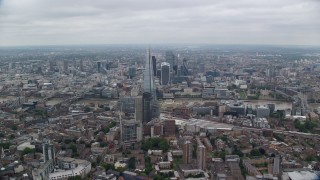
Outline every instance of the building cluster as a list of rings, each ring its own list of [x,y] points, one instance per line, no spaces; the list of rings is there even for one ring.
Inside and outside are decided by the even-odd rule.
[[[80,179],[113,180],[117,179],[134,180],[162,179],[219,180],[282,180],[314,179],[319,176],[320,164],[320,145],[319,98],[319,86],[317,73],[319,69],[319,58],[311,54],[307,59],[287,60],[290,49],[280,54],[278,50],[255,53],[235,50],[209,50],[205,47],[201,50],[192,47],[176,48],[160,48],[153,51],[120,46],[112,48],[89,48],[84,51],[76,48],[66,49],[18,50],[23,51],[22,55],[10,52],[0,55],[0,179]]]

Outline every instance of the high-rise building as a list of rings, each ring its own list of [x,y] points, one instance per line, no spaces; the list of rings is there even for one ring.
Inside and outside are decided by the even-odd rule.
[[[54,71],[54,61],[53,60],[49,60],[49,69],[50,71]]]
[[[148,49],[147,52],[146,59],[146,63],[144,73],[144,92],[147,92],[151,94],[153,96],[151,97],[156,97],[155,87],[154,85],[153,72],[153,68],[151,60],[150,49]]]
[[[142,140],[142,133],[141,135],[142,129],[141,124],[133,119],[131,120],[123,120],[122,123],[122,140],[123,144],[127,145],[131,145]]]
[[[134,100],[134,104],[131,104],[134,108],[135,119],[122,119],[120,115],[120,119],[121,143],[126,147],[131,147],[135,146],[136,143],[141,141],[142,139],[142,132],[143,125],[142,127],[143,109],[143,100],[142,96],[138,96],[134,97],[129,98],[133,100]],[[123,105],[126,103],[122,103],[121,108],[122,111]]]
[[[143,96],[137,96],[135,99],[135,120],[142,123],[143,121]]]
[[[151,122],[152,116],[151,105],[152,97],[150,93],[146,92],[144,92],[143,95],[143,122],[144,124],[149,122],[150,120]]]
[[[183,60],[183,63],[181,67],[181,74],[184,76],[188,76],[190,74],[189,71],[187,64],[187,60],[185,57]]]
[[[112,65],[112,63],[110,62],[106,62],[105,66],[106,70],[110,70]]]
[[[199,71],[201,72],[205,72],[205,64],[204,63],[200,63],[199,66]]]
[[[259,118],[264,118],[269,117],[270,113],[270,110],[268,106],[259,106],[261,105],[257,106],[256,111],[258,119]]]
[[[192,143],[188,140],[186,141],[185,142],[183,146],[183,160],[185,164],[190,164],[192,159]]]
[[[156,62],[157,64],[155,56],[152,56],[152,60],[153,72],[153,76],[157,76],[157,73]]]
[[[201,145],[198,145],[197,150],[197,165],[199,169],[205,170],[206,168],[206,148],[203,144],[199,144]]]
[[[153,117],[157,117],[160,115],[159,106],[157,99],[155,85],[154,86],[153,68],[151,60],[150,48],[149,50],[148,48],[146,58],[146,63],[144,73],[144,78],[143,91],[144,89],[143,102],[144,113],[143,122],[145,123],[149,122]]]
[[[166,62],[162,62],[164,63],[161,63],[161,85],[168,85],[170,81],[170,64]]]
[[[129,78],[131,79],[136,76],[136,69],[133,65],[132,67],[129,67],[128,74]]]
[[[43,153],[44,161],[45,163],[50,160],[53,160],[51,161],[55,162],[55,153],[53,144],[50,143],[50,141],[46,141],[48,142],[43,143]]]
[[[163,127],[164,131],[164,135],[167,136],[175,136],[176,128],[175,124],[175,120],[167,120],[165,121],[164,122],[164,129]]]
[[[83,60],[81,58],[79,65],[80,71],[84,71],[83,62]]]
[[[175,60],[175,56],[173,52],[171,51],[166,51],[165,58],[167,63],[168,62],[170,65],[170,69],[171,67],[170,71],[172,72],[173,71],[173,67],[176,66]]]
[[[133,114],[135,111],[135,97],[129,96],[121,96],[119,99],[119,103],[122,107],[122,111],[125,113]]]
[[[97,70],[99,74],[101,71],[101,62],[99,60],[97,63]]]
[[[64,61],[63,62],[63,69],[64,73],[67,73],[68,71],[68,61],[66,60]]]

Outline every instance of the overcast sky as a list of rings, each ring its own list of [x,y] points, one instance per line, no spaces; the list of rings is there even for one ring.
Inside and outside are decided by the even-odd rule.
[[[320,0],[0,0],[0,46],[15,45],[48,45],[71,44],[121,44],[132,43],[136,44],[173,43],[199,43],[222,44],[280,44],[303,45],[320,45]]]

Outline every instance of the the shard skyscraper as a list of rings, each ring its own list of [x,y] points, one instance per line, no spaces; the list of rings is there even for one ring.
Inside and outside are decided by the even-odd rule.
[[[143,91],[144,89],[143,98],[143,123],[148,123],[152,118],[159,117],[160,112],[159,109],[159,105],[157,99],[156,93],[156,89],[154,83],[153,68],[152,61],[152,57],[150,52],[150,48],[147,49],[146,58],[146,62],[144,74],[144,78]]]
[[[144,73],[144,92],[150,93],[155,99],[156,97],[156,91],[154,83],[153,74],[153,70],[152,59],[150,51],[150,48],[147,49],[146,58],[146,63]]]

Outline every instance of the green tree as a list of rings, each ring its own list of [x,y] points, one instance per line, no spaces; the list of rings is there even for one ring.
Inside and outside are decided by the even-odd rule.
[[[108,145],[104,142],[103,141],[99,142],[100,147],[106,147]]]
[[[225,141],[223,142],[228,142],[228,136],[227,135],[223,135],[221,138],[221,140]]]
[[[64,142],[66,144],[68,144],[72,142],[72,140],[70,139],[65,139]]]
[[[74,155],[75,154],[77,153],[77,149],[76,145],[72,143],[69,147],[69,149],[71,149]]]
[[[265,155],[266,152],[265,151],[263,148],[259,148],[259,151],[261,155]]]
[[[169,145],[167,141],[166,140],[162,140],[159,144],[159,148],[165,152],[167,152],[169,148]]]
[[[131,157],[128,162],[128,168],[131,169],[136,169],[135,161],[136,161],[135,157]]]
[[[252,151],[251,149],[250,155],[253,156],[261,156],[261,154],[259,150],[257,149],[253,149]]]
[[[102,166],[106,171],[110,170],[108,169],[115,170],[115,166],[112,164],[108,164],[110,163],[106,164],[108,163],[102,163],[101,167]]]
[[[71,177],[69,177],[68,180],[82,180],[82,177],[79,175]]]
[[[16,130],[18,129],[16,125],[14,125],[10,128],[15,131]]]
[[[22,152],[23,155],[28,154],[34,153],[34,150],[33,149],[26,147],[28,148],[25,148]]]
[[[160,149],[164,151],[165,152],[169,149],[169,145],[165,138],[160,138],[156,137],[158,138],[151,138],[143,141],[142,144],[141,148],[145,151],[149,150],[150,149]]]
[[[145,172],[148,176],[149,174],[152,170],[153,170],[151,160],[149,156],[146,156],[145,159]]]
[[[91,148],[91,144],[90,143],[86,143],[85,146],[87,148]]]
[[[225,160],[225,156],[228,154],[226,150],[224,148],[223,150],[219,152],[219,158],[223,158],[221,159]]]
[[[90,112],[91,111],[90,107],[86,106],[85,105],[84,112]]]

